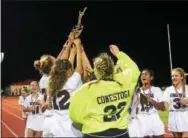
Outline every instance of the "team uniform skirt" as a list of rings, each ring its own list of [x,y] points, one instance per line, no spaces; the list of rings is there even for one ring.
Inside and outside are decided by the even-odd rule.
[[[53,115],[51,116],[45,117],[45,121],[43,129],[43,137],[82,137],[82,136],[81,132],[73,127],[72,122],[69,117],[67,113],[63,114],[58,114],[60,113],[53,112]],[[49,127],[50,126],[52,127]]]
[[[145,128],[142,128],[144,127],[140,128],[141,124],[141,121],[137,119],[139,118],[135,117],[133,119],[133,116],[130,120],[130,122],[128,128],[129,136],[132,137],[144,137],[144,134],[141,132],[145,132],[142,130]]]
[[[137,137],[152,136],[156,136],[163,135],[165,133],[164,126],[164,125],[161,120],[158,114],[159,113],[153,113],[149,114],[141,113],[142,114],[137,114],[137,116],[133,119],[132,120],[129,125],[129,133],[130,137]]]
[[[169,131],[176,132],[183,132],[188,131],[188,110],[180,111],[173,111],[172,109],[169,113],[168,127]]]
[[[42,131],[43,130],[44,116],[43,114],[38,114],[34,115],[30,114],[29,116],[28,114],[26,126],[27,129],[31,129],[35,131]]]

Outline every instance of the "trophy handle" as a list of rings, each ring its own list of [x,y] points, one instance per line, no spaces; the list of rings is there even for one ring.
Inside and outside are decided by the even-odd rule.
[[[82,12],[80,10],[79,12],[78,21],[77,25],[80,25],[80,27],[82,23],[81,23],[83,15],[84,17],[85,12],[87,9],[87,8],[86,6]]]
[[[82,32],[84,28],[82,24],[82,19],[84,15],[86,10],[87,10],[87,8],[86,6],[82,12],[80,10],[79,13],[77,25],[74,26],[69,35],[70,40],[71,39],[75,39],[79,37]]]

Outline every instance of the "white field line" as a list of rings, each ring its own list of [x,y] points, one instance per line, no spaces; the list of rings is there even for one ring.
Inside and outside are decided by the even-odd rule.
[[[5,100],[5,99],[3,99],[2,103],[5,103],[3,101],[6,101],[8,103],[12,105],[17,106],[18,105],[18,102],[16,104],[15,103],[9,101],[9,100]],[[17,101],[18,101],[18,100]]]
[[[1,122],[13,135],[18,138],[18,137],[13,130],[9,127],[8,128],[8,124],[7,126],[1,119]]]
[[[17,118],[23,121],[24,119],[20,117],[15,114],[10,112],[7,110],[3,108],[1,109],[3,110]]]
[[[5,105],[10,107],[13,108],[18,109],[16,110],[22,111],[20,108],[12,106],[10,103],[4,103],[6,102],[2,103],[5,104]]]

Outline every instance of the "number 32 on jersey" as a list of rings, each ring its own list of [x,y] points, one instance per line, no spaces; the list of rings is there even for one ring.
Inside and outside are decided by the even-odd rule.
[[[126,105],[126,102],[120,102],[117,106],[113,105],[106,106],[104,109],[104,113],[109,113],[109,115],[104,115],[103,120],[104,122],[108,122],[117,121],[121,116],[120,115]]]

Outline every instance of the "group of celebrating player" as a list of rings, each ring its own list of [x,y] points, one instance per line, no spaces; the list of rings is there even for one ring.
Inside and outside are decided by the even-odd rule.
[[[70,35],[57,58],[50,55],[44,55],[38,60],[34,62],[34,67],[43,75],[38,84],[37,81],[32,82],[30,90],[25,87],[22,88],[22,96],[18,99],[23,111],[23,117],[26,118],[26,122],[25,137],[82,137],[86,138],[103,137],[114,137],[118,138],[139,137],[163,137],[165,132],[163,124],[159,116],[159,111],[169,110],[169,116],[168,127],[175,137],[188,137],[188,87],[185,81],[185,73],[182,68],[175,68],[172,72],[172,86],[168,87],[163,94],[160,88],[153,86],[154,74],[152,70],[148,69],[140,70],[134,61],[126,54],[119,50],[118,46],[114,45],[110,45],[109,48],[111,52],[117,59],[117,63],[114,63],[111,56],[105,53],[102,53],[93,60],[93,67],[91,66],[80,39],[72,37],[70,33]],[[30,91],[29,95],[26,94]]]

